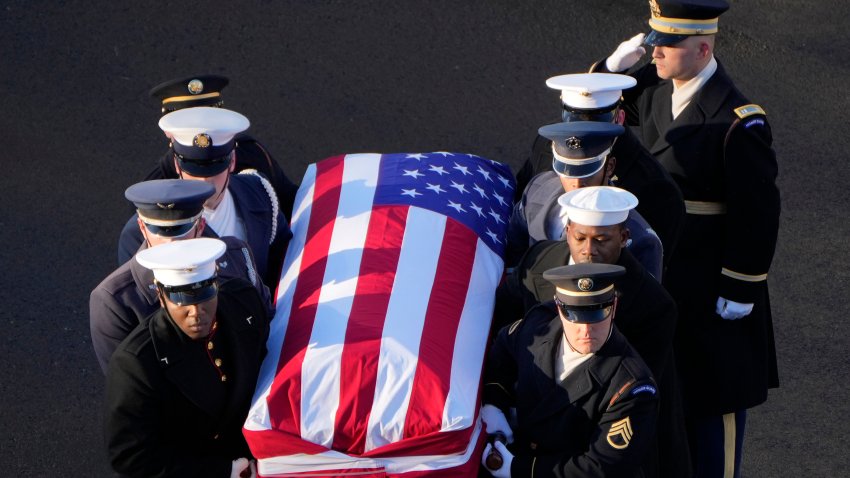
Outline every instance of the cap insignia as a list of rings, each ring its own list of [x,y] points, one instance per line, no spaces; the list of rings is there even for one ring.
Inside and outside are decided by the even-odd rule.
[[[580,290],[583,291],[589,291],[593,289],[594,284],[592,279],[590,278],[582,278],[578,280],[577,284]]]
[[[193,79],[187,84],[187,88],[189,92],[193,95],[199,94],[203,92],[204,86],[202,81],[198,79]]]
[[[159,208],[164,209],[172,209],[175,207],[175,203],[170,203],[166,204],[162,203],[156,203]]]
[[[195,136],[193,140],[194,145],[200,148],[206,148],[210,146],[212,141],[209,135],[204,133],[202,133]]]
[[[629,417],[627,417],[622,420],[616,422],[612,424],[607,435],[607,441],[614,449],[624,449],[629,446],[633,433]]]
[[[592,95],[593,94],[589,91],[581,91],[579,94],[582,96],[587,97],[591,97]]]
[[[649,0],[649,4],[652,16],[655,17],[661,17],[661,10],[656,0]]]
[[[579,138],[572,136],[574,137],[567,138],[566,143],[566,145],[569,149],[574,150],[579,149],[581,146],[581,142]]]

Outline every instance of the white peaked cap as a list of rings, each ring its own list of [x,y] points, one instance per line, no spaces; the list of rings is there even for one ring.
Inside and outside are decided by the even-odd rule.
[[[171,242],[140,251],[136,255],[136,259],[142,266],[152,270],[157,281],[165,286],[179,286],[197,283],[216,276],[216,259],[223,255],[226,249],[226,245],[222,240],[211,238],[196,238]]]
[[[583,73],[581,74],[573,74],[561,75],[549,78],[546,82],[547,86],[562,92],[561,97],[563,103],[569,107],[579,109],[597,109],[611,106],[619,100],[622,94],[622,90],[630,88],[636,85],[636,80],[628,75],[605,73]]]
[[[594,186],[575,189],[560,196],[558,200],[559,205],[566,213],[570,221],[587,226],[606,226],[618,224],[625,222],[630,211],[638,205],[638,199],[632,193],[620,188],[608,186]]]
[[[227,143],[233,139],[235,135],[248,129],[250,125],[248,118],[237,112],[221,108],[209,107],[194,107],[177,110],[162,116],[159,122],[159,126],[163,131],[172,135],[173,140],[185,146],[192,146],[196,136],[200,134],[207,134],[212,141],[212,146],[219,146]]]

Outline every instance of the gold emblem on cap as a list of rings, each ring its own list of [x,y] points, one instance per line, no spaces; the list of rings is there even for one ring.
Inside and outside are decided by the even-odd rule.
[[[612,424],[607,435],[607,441],[614,449],[624,449],[629,446],[633,433],[629,416],[624,419],[616,422]]]
[[[593,289],[594,283],[592,279],[590,278],[582,278],[578,280],[577,284],[580,290],[583,291],[589,291]]]
[[[655,17],[661,17],[661,11],[660,7],[656,1],[657,0],[649,0],[649,4],[652,16]]]
[[[204,133],[202,133],[195,136],[193,140],[194,145],[200,148],[206,148],[210,146],[212,142],[210,136]]]
[[[579,138],[573,136],[573,137],[568,138],[566,141],[566,145],[569,149],[573,150],[578,149],[581,147],[581,142]]]
[[[196,95],[202,93],[204,88],[204,85],[202,81],[198,79],[192,79],[187,85],[187,89],[192,95]]]
[[[584,90],[586,91],[581,91],[579,94],[584,97],[590,97],[592,96],[592,92],[590,91]]]
[[[175,203],[170,203],[166,204],[162,203],[156,203],[157,206],[162,209],[172,209],[175,207]]]

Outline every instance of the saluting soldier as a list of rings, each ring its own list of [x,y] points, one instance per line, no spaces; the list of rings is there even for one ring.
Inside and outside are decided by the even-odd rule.
[[[641,34],[621,44],[597,69],[620,71],[634,66],[645,52],[643,44],[653,46],[652,63],[631,71],[639,86],[626,92],[627,118],[638,126],[644,143],[669,171],[683,192],[687,214],[684,231],[668,268],[665,284],[678,303],[680,316],[676,354],[682,372],[692,448],[698,476],[739,476],[746,410],[767,400],[767,389],[779,386],[767,278],[776,245],[781,201],[775,181],[778,169],[766,112],[740,92],[713,53],[720,15],[729,8],[724,0],[650,0],[650,33],[644,39]]]
[[[160,304],[151,270],[140,265],[134,256],[108,276],[91,292],[89,306],[92,343],[98,361],[105,374],[109,359],[116,348],[140,322],[158,309]],[[144,239],[141,250],[174,241],[202,237],[217,237],[206,226],[202,213],[204,204],[215,192],[215,187],[207,182],[176,179],[146,181],[132,185],[125,192],[125,197],[137,207],[137,225]],[[217,260],[218,274],[222,279],[239,277],[248,281],[254,286],[271,313],[272,307],[268,289],[259,275],[250,249],[246,243],[234,237],[221,238],[226,246],[225,253]]]
[[[626,248],[628,233],[625,224],[629,212],[639,201],[629,191],[609,186],[597,186],[577,189],[561,196],[558,201],[569,217],[564,241],[542,241],[532,246],[498,288],[493,323],[500,327],[509,323],[537,304],[551,300],[555,293],[555,286],[544,278],[544,273],[555,267],[578,263],[602,263],[622,266],[626,273],[613,279],[618,296],[616,326],[649,367],[661,390],[657,440],[658,444],[657,465],[651,456],[643,468],[646,477],[686,478],[692,474],[683,415],[681,393],[674,359],[673,342],[677,320],[677,312],[674,300],[659,282],[654,279]]]
[[[233,236],[249,244],[255,258],[260,276],[270,288],[276,287],[286,248],[291,235],[286,217],[282,214],[277,196],[270,183],[259,172],[247,170],[235,175],[235,136],[249,127],[250,123],[244,115],[222,108],[195,107],[178,110],[161,117],[159,127],[172,138],[173,161],[180,178],[207,182],[215,185],[216,191],[204,204],[203,216],[207,224],[219,237]],[[124,227],[119,243],[119,265],[127,261],[137,250],[143,239],[137,224],[137,217],[133,215]]]
[[[551,141],[551,150],[554,157],[550,170],[536,175],[526,187],[521,198],[515,205],[509,222],[506,255],[506,265],[514,266],[526,250],[536,242],[543,240],[561,240],[564,236],[566,218],[563,209],[558,206],[558,199],[562,194],[582,187],[608,185],[612,177],[616,161],[610,154],[615,141],[625,131],[623,126],[612,123],[577,121],[542,126],[539,130],[539,134]],[[663,245],[651,227],[637,211],[631,210],[625,223],[630,235],[627,246],[636,258],[657,280],[661,281],[663,264]]]
[[[269,327],[266,307],[252,285],[240,279],[219,282],[216,273],[216,259],[224,253],[226,246],[220,239],[199,238],[165,244],[138,252],[137,259],[142,266],[152,269],[161,307],[134,330],[116,350],[109,363],[106,381],[105,414],[105,434],[111,466],[123,476],[138,477],[165,476],[220,477],[257,476],[242,430],[263,358]]]
[[[665,267],[675,246],[683,224],[685,213],[682,195],[672,177],[653,155],[649,153],[632,131],[628,128],[617,139],[612,147],[609,159],[614,165],[611,183],[634,194],[639,200],[637,210],[657,234],[663,246]],[[583,121],[594,121],[618,124],[625,124],[625,112],[620,106],[622,91],[632,87],[637,83],[631,76],[609,73],[583,73],[554,76],[546,81],[548,87],[561,91],[562,122]],[[537,135],[529,158],[517,174],[517,198],[533,176],[551,169],[553,158],[550,139]]]
[[[150,96],[160,101],[162,115],[181,109],[202,106],[221,107],[225,104],[221,93],[229,83],[229,78],[219,75],[206,74],[177,78],[162,83],[150,89]],[[281,210],[286,217],[290,217],[298,186],[289,179],[265,146],[252,136],[243,132],[236,135],[235,158],[235,172],[251,169],[257,170],[267,178],[274,188],[279,199]],[[153,171],[148,174],[147,179],[178,178],[173,160],[173,152],[170,147]]]
[[[618,306],[614,280],[626,271],[617,265],[588,263],[564,266],[549,270],[543,276],[555,286],[554,299],[532,309],[525,318],[501,330],[487,355],[481,416],[488,434],[505,436],[508,446],[498,441],[486,447],[482,461],[494,477],[582,477],[637,477],[655,438],[659,392],[648,367],[615,326]],[[487,467],[486,459],[493,447],[501,454],[503,464],[499,467]],[[516,411],[515,426],[511,427],[507,420],[511,407]]]

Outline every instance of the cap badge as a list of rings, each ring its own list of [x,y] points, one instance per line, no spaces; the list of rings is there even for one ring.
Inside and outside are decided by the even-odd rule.
[[[586,91],[581,91],[579,94],[584,97],[590,97],[592,96],[592,92],[585,90]]]
[[[580,139],[574,136],[573,137],[567,138],[566,141],[566,145],[569,149],[574,150],[581,148],[581,143]]]
[[[194,145],[200,148],[206,148],[210,146],[212,141],[209,135],[204,133],[202,133],[195,136],[193,140]]]
[[[203,92],[204,86],[202,81],[198,79],[193,79],[187,84],[187,88],[189,92],[193,95],[199,94]]]
[[[166,204],[162,203],[156,203],[159,208],[164,209],[172,209],[175,207],[175,203],[170,203]]]
[[[656,0],[649,0],[649,4],[652,16],[655,17],[661,17],[661,10]]]
[[[589,291],[593,289],[594,283],[592,279],[590,278],[582,278],[578,280],[577,284],[580,290],[583,291]]]

